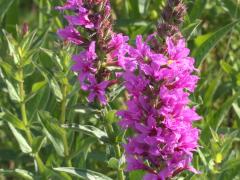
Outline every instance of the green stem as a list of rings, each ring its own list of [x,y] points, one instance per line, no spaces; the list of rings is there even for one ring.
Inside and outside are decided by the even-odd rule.
[[[43,8],[43,0],[40,0],[39,3],[39,10],[40,8],[39,15],[39,28],[42,29],[43,25],[43,12],[42,14]]]
[[[20,104],[21,114],[22,120],[26,128],[25,132],[27,137],[28,142],[32,147],[33,139],[29,125],[28,119],[27,116],[25,100],[24,80],[24,78],[23,65],[21,61],[19,73],[20,78],[19,85],[19,93],[21,100]],[[35,159],[38,165],[38,166],[40,173],[43,173],[44,169],[43,170],[44,165],[41,159],[38,154],[37,152],[34,156]]]
[[[64,124],[65,123],[66,115],[66,102],[67,90],[67,86],[65,85],[63,85],[62,90],[62,94],[63,98],[61,104],[61,113],[60,118],[61,124]]]
[[[120,159],[122,155],[120,146],[118,145],[120,144],[114,144],[113,146],[116,158],[119,160]],[[114,131],[112,126],[108,121],[106,124],[106,129],[109,136],[112,137],[114,136]],[[118,176],[118,180],[125,180],[124,172],[122,168],[119,168],[117,172]]]
[[[65,124],[66,118],[66,114],[67,98],[67,86],[68,85],[64,84],[62,86],[62,94],[63,98],[61,104],[61,108],[60,121],[61,125],[64,124]],[[67,166],[72,167],[71,159],[69,159],[69,151],[67,137],[66,131],[63,136],[64,152],[66,160],[66,164]]]

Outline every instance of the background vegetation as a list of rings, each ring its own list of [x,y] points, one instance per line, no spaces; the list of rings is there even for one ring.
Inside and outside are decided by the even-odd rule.
[[[118,109],[123,106],[123,87],[117,87],[112,91],[110,106],[106,112],[93,105],[87,106],[84,92],[80,91],[77,79],[70,69],[72,63],[71,56],[76,50],[63,44],[56,35],[56,30],[64,25],[63,15],[55,10],[55,6],[60,4],[64,1],[46,0],[0,0],[0,153],[0,179],[73,179],[77,176],[71,176],[75,173],[80,177],[91,179],[106,179],[103,174],[116,180],[116,169],[124,168],[124,156],[115,157],[112,144],[122,143],[125,135],[116,125],[117,119],[114,109]],[[183,173],[177,179],[183,179],[240,180],[240,174],[240,71],[240,27],[239,23],[240,13],[240,0],[185,0],[188,7],[188,15],[182,28],[183,33],[188,40],[188,44],[192,51],[192,55],[196,58],[196,64],[200,70],[201,81],[199,83],[196,93],[192,96],[192,100],[203,120],[195,125],[201,129],[200,147],[194,157],[194,167],[201,171],[201,175],[194,175],[190,173]],[[132,43],[137,33],[146,35],[153,31],[165,2],[164,0],[112,0],[116,29],[130,36]],[[104,121],[111,121],[114,132],[107,136],[103,128]],[[137,171],[126,175],[128,179],[133,180],[141,179],[143,172]],[[28,23],[30,32],[24,36],[22,30],[23,23]],[[70,169],[58,168],[63,166],[81,168],[74,172],[62,173]],[[75,123],[80,126],[74,128],[60,125]],[[103,112],[105,120],[100,117]],[[99,128],[92,130],[92,126]]]

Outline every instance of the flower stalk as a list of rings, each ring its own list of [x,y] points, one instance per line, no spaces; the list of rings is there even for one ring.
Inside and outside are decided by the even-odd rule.
[[[122,158],[122,153],[120,145],[118,143],[113,145],[115,155],[118,160],[120,160],[121,156]],[[115,139],[114,136],[114,131],[111,123],[110,122],[106,122],[106,129],[108,136]],[[118,180],[125,180],[124,172],[122,168],[120,167],[118,167],[117,174]]]
[[[61,125],[65,124],[66,120],[66,115],[67,99],[67,90],[68,86],[64,83],[62,85],[62,95],[61,108],[60,121],[60,125]],[[64,153],[66,160],[66,165],[70,167],[72,167],[72,163],[70,158],[69,160],[69,149],[67,137],[67,134],[68,133],[64,132],[63,137]]]
[[[115,73],[107,69],[107,64],[114,64],[119,66],[120,62],[118,62],[119,57],[125,54],[126,41],[129,39],[121,34],[116,34],[112,29],[111,7],[109,0],[94,0],[86,1],[88,0],[78,1],[69,0],[61,7],[57,7],[58,10],[65,10],[72,11],[74,15],[68,15],[64,17],[68,22],[68,26],[58,30],[58,35],[66,42],[72,43],[73,45],[82,47],[85,49],[78,54],[73,56],[74,66],[73,64],[72,70],[78,73],[78,77],[82,90],[89,92],[88,100],[90,103],[97,101],[98,104],[105,106],[108,102],[106,91],[112,86],[117,83],[117,78]],[[122,154],[120,146],[117,143],[114,147],[116,158],[120,159]],[[106,122],[106,129],[109,136],[113,137],[114,134],[112,126],[110,122]],[[119,168],[118,171],[118,180],[124,180],[124,174],[123,169]],[[88,35],[82,35],[78,30],[81,28]],[[61,122],[64,122],[64,113],[63,114]],[[64,106],[62,103],[62,108],[64,111]]]
[[[24,82],[24,62],[23,57],[20,57],[19,70],[19,94],[21,102],[20,103],[21,114],[22,120],[26,129],[25,128],[26,137],[27,135],[27,140],[30,146],[32,146],[33,142],[33,137],[31,133],[31,131],[28,120],[27,115],[26,107],[25,98]],[[37,163],[39,172],[42,173],[44,172],[44,165],[38,153],[35,153],[33,156],[35,159]]]

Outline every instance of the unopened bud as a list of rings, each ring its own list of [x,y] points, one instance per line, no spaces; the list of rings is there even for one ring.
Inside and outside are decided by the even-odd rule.
[[[22,36],[26,36],[24,35],[28,34],[29,30],[29,25],[26,23],[25,22],[22,26]]]

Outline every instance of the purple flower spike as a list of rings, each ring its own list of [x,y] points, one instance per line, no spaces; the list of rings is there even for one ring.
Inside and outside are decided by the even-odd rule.
[[[78,74],[78,78],[81,85],[81,89],[88,92],[89,94],[88,98],[90,102],[97,100],[103,105],[107,105],[107,98],[104,91],[109,87],[118,82],[117,78],[121,76],[119,72],[111,72],[106,66],[119,66],[123,65],[126,69],[132,70],[135,69],[136,63],[132,62],[130,58],[125,58],[125,55],[128,53],[129,49],[127,42],[129,38],[121,34],[114,33],[112,27],[111,8],[109,0],[68,0],[63,6],[55,8],[59,10],[69,10],[71,15],[64,15],[69,25],[63,29],[59,29],[57,33],[61,39],[72,43],[79,46],[84,50],[78,54],[72,56],[74,63],[71,69]],[[114,80],[109,78],[114,77]]]
[[[189,97],[190,93],[194,91],[198,78],[197,76],[192,74],[197,70],[194,67],[194,59],[188,56],[190,52],[186,45],[185,40],[181,39],[175,42],[172,38],[168,37],[167,40],[166,53],[162,54],[154,51],[147,43],[143,41],[142,37],[138,36],[136,42],[136,47],[130,47],[125,56],[136,62],[136,69],[133,71],[126,70],[123,74],[124,84],[131,98],[127,103],[127,110],[123,110],[116,113],[123,118],[119,124],[124,128],[130,128],[135,131],[135,135],[129,138],[125,148],[127,159],[127,170],[130,171],[140,169],[144,170],[148,172],[144,177],[145,180],[164,180],[175,176],[181,172],[186,170],[198,173],[191,165],[192,155],[198,146],[199,130],[192,126],[192,122],[202,119],[196,112],[194,108],[190,108],[188,105],[190,101]]]

